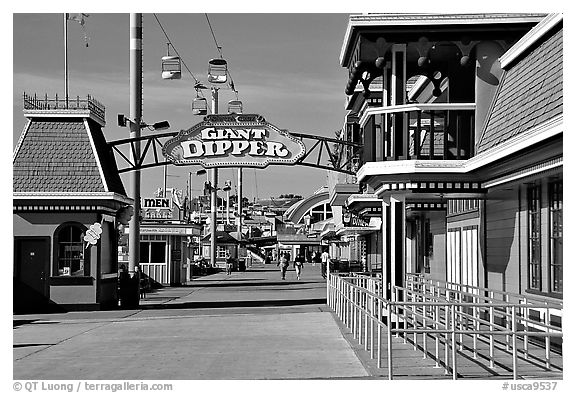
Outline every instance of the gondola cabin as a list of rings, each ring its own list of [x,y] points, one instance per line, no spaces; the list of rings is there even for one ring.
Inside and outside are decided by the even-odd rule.
[[[207,102],[206,98],[200,97],[198,97],[193,100],[192,105],[192,113],[195,115],[206,115],[207,113]]]
[[[216,59],[211,59],[209,62],[208,77],[208,81],[211,83],[219,84],[227,82],[227,61],[221,58]]]
[[[228,113],[234,113],[241,114],[243,109],[242,101],[238,100],[232,100],[228,102]]]
[[[162,57],[162,78],[169,80],[177,79],[181,79],[181,62],[179,56],[174,56],[168,55]]]

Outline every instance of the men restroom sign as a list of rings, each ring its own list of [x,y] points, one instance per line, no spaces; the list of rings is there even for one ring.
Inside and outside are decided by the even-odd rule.
[[[210,115],[205,117],[204,121],[187,130],[183,130],[177,135],[165,143],[162,150],[167,160],[177,165],[186,165],[199,164],[206,168],[217,167],[256,167],[263,168],[271,164],[294,165],[305,153],[305,147],[303,142],[284,131],[265,121],[262,116],[255,114],[231,114],[227,115]]]

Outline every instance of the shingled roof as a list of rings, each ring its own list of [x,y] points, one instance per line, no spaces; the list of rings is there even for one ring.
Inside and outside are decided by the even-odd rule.
[[[486,151],[563,113],[563,46],[562,27],[554,30],[522,58],[505,71],[502,82],[499,87],[488,119],[478,146],[478,153]]]
[[[115,161],[102,133],[101,126],[95,122],[90,120],[85,121],[81,118],[32,118],[21,138],[15,152],[13,164],[13,191],[19,193],[115,193],[126,196],[123,185],[117,171]]]

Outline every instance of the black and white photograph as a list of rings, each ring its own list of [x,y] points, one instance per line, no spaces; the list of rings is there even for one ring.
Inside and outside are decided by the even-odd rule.
[[[272,8],[212,7],[199,3],[176,9],[131,4],[118,11],[78,2],[11,10],[12,52],[12,173],[5,169],[6,182],[12,181],[12,236],[5,236],[2,247],[11,251],[13,282],[5,297],[13,323],[6,345],[12,345],[12,366],[5,366],[7,392],[167,391],[304,389],[349,391],[356,386],[450,391],[454,389],[568,391],[564,340],[563,187],[563,7],[553,2],[534,9],[435,7],[388,7],[386,2],[345,8],[321,6],[276,11]]]

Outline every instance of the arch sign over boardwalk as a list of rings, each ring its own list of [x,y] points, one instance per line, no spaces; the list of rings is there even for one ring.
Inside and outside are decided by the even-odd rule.
[[[164,144],[162,151],[166,159],[176,165],[186,165],[199,164],[206,168],[219,167],[256,167],[263,168],[271,164],[295,165],[305,154],[306,150],[303,142],[286,132],[267,122],[262,116],[255,114],[229,114],[225,115],[207,115],[202,122],[187,130],[183,130]]]

